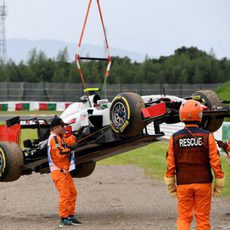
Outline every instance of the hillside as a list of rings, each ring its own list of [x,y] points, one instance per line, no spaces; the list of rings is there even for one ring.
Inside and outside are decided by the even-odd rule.
[[[63,41],[55,40],[37,40],[17,39],[8,39],[7,42],[8,58],[13,59],[17,64],[22,60],[27,60],[29,51],[35,48],[38,50],[42,50],[46,53],[47,57],[52,58],[56,57],[59,51],[67,47],[69,55],[69,61],[73,61],[76,51],[76,46],[75,42],[69,43]],[[132,51],[111,47],[111,55],[121,57],[129,57],[132,61],[143,62],[145,58],[145,54],[140,54]],[[83,44],[81,50],[81,56],[101,57],[105,57],[105,51],[103,47],[87,44]]]

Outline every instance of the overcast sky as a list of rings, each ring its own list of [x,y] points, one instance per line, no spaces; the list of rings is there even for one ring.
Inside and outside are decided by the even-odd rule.
[[[165,55],[172,54],[175,49],[182,46],[196,46],[201,49],[208,51],[213,48],[219,58],[226,56],[230,57],[230,0],[133,0],[100,0],[104,14],[105,23],[108,31],[110,44],[112,47],[119,48],[153,56]],[[87,6],[89,0],[5,0],[8,7],[7,28],[7,38],[24,38],[33,40],[44,39],[53,39],[77,43],[81,29]],[[84,43],[99,45],[103,45],[103,39],[102,32],[96,7],[95,0],[93,6],[90,16]]]

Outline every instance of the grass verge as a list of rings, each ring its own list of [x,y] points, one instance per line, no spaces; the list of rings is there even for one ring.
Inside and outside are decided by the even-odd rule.
[[[161,142],[157,142],[149,145],[145,147],[134,150],[126,153],[109,158],[100,162],[99,161],[99,165],[135,165],[144,169],[145,175],[152,178],[159,179],[163,179],[167,166],[166,159],[167,144],[166,140]],[[230,167],[228,166],[227,159],[225,155],[222,155],[221,158],[222,168],[225,174],[225,179],[226,177],[224,192],[223,190],[222,196],[230,196]]]
[[[138,149],[119,155],[106,159],[100,162],[99,161],[99,165],[136,165],[144,169],[146,175],[155,178],[160,178],[162,179],[166,169],[166,156],[167,144],[166,140],[161,142],[156,142],[147,146]]]
[[[229,81],[225,83],[220,86],[216,91],[219,96],[222,100],[230,100],[230,89],[229,91],[230,87],[230,81]]]

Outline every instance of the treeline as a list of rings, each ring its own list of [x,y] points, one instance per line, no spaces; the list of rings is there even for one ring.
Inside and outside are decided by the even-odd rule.
[[[226,58],[219,60],[216,58],[213,51],[209,53],[199,50],[195,47],[188,48],[183,47],[176,50],[172,56],[163,56],[157,59],[147,57],[143,63],[132,62],[129,58],[113,58],[113,62],[110,75],[108,79],[108,83],[182,83],[216,83],[225,82],[230,80],[230,60]],[[44,52],[34,49],[29,53],[27,62],[21,62],[18,64],[11,60],[7,64],[0,66],[0,81],[25,82],[62,82],[77,83],[81,82],[80,77],[76,69],[76,65],[74,62],[70,63],[68,61],[68,53],[66,48],[59,52],[56,58],[47,58]],[[105,73],[106,63],[102,61],[82,61],[82,68],[87,82],[94,83],[102,83]]]

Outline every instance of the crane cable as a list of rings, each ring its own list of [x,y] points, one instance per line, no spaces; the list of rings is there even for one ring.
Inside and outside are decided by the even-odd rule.
[[[89,94],[86,89],[87,89],[83,72],[81,68],[80,61],[81,57],[80,56],[80,50],[81,46],[85,31],[86,26],[88,19],[88,18],[92,4],[92,0],[89,0],[89,2],[85,18],[82,30],[78,44],[77,50],[77,54],[75,56],[75,60],[77,67],[77,69],[80,75],[83,87],[88,98],[90,105],[91,106],[92,106],[90,101],[89,98]],[[111,58],[109,45],[108,41],[105,27],[103,17],[101,8],[100,4],[100,0],[97,0],[97,4],[101,22],[104,35],[105,39],[106,47],[108,55],[106,73],[105,72],[104,89],[105,91],[106,87],[106,83],[107,79],[109,76],[109,74],[112,62],[112,58]]]

